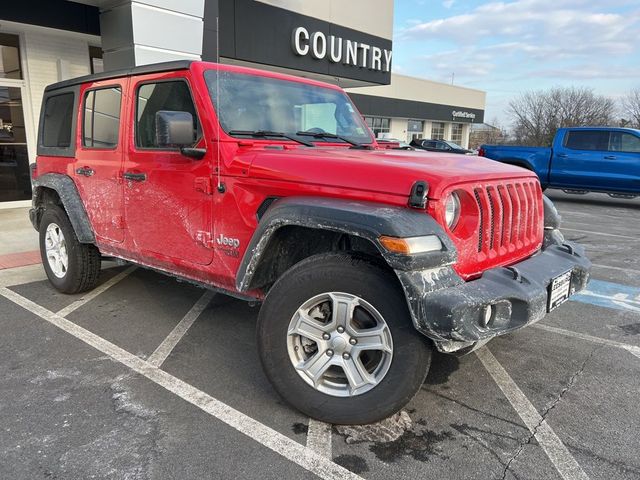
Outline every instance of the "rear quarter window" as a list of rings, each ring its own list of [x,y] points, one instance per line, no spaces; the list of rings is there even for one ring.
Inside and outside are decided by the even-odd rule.
[[[77,113],[79,90],[79,86],[78,85],[45,92],[39,120],[37,154],[45,156],[66,156],[71,157],[75,155]]]
[[[62,94],[48,97],[45,102],[42,133],[42,145],[46,147],[51,147],[68,148],[71,142],[74,98],[74,94],[70,92]]]

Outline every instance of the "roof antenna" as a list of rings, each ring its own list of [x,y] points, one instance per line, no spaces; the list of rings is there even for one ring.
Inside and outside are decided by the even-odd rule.
[[[220,135],[221,107],[219,99],[219,84],[220,63],[219,46],[219,15],[216,18],[216,59],[217,63],[216,72],[216,97],[215,102],[216,106],[217,126],[217,137],[216,141],[217,159],[216,165],[217,181],[217,191],[221,194],[225,192],[225,187],[221,180],[221,172],[220,149],[221,148]]]

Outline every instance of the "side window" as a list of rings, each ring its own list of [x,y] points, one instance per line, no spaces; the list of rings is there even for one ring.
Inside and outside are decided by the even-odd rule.
[[[120,87],[113,87],[89,91],[86,95],[83,107],[84,114],[83,125],[83,146],[91,148],[109,149],[117,147],[118,142],[118,137],[120,122],[120,112],[122,91]]]
[[[591,130],[579,131],[569,131],[566,136],[565,145],[566,148],[577,150],[600,151],[604,151],[608,150],[609,138],[609,132],[605,131]]]
[[[634,153],[640,153],[640,137],[638,137],[629,133],[621,132],[611,132],[610,140],[609,145],[609,151],[629,152]]]
[[[68,148],[71,143],[73,116],[74,93],[66,93],[64,94],[49,97],[46,101],[44,110],[41,145],[47,147]]]
[[[142,148],[160,148],[156,138],[156,112],[161,111],[177,111],[190,113],[193,118],[193,128],[196,133],[195,138],[200,138],[200,125],[190,91],[186,82],[179,80],[145,84],[138,87],[136,117],[136,146]]]

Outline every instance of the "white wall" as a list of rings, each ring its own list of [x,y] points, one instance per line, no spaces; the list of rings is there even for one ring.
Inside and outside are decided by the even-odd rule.
[[[353,93],[423,102],[456,106],[484,110],[486,101],[486,92],[479,90],[437,82],[425,79],[392,74],[390,85],[348,88],[348,92]]]
[[[63,80],[89,74],[90,73],[89,42],[85,39],[80,39],[72,35],[56,34],[45,32],[28,31],[23,34],[25,50],[22,54],[26,60],[28,80],[27,85],[30,92],[32,112],[37,124],[44,90],[47,85]]]

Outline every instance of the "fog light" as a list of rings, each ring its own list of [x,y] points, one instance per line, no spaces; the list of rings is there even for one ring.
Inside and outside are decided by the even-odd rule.
[[[488,305],[483,308],[482,314],[481,312],[480,325],[481,327],[486,328],[492,320],[494,309],[492,305]]]

